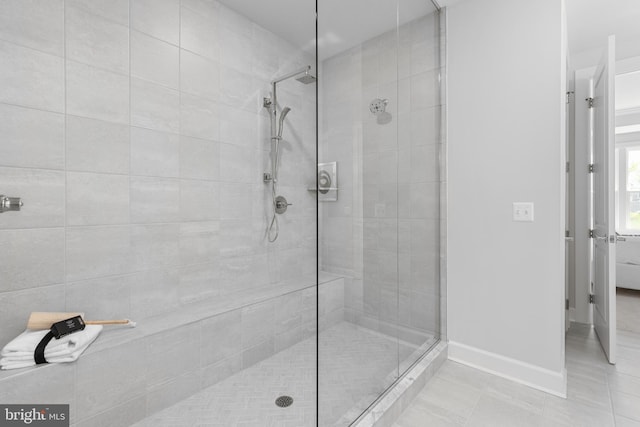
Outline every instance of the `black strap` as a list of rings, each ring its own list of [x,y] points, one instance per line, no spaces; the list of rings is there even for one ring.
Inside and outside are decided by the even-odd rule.
[[[53,332],[49,331],[42,339],[37,346],[34,352],[34,359],[36,364],[41,364],[48,363],[44,356],[45,349],[47,345],[51,340],[54,336]]]

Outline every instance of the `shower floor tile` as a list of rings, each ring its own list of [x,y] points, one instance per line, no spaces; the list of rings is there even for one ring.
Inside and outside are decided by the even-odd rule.
[[[251,427],[311,427],[315,425],[316,409],[316,339],[313,337],[297,344],[200,392],[137,423],[133,427],[157,427],[208,426],[230,427],[234,426]],[[341,322],[322,332],[320,336],[320,426],[347,425],[375,399],[393,380],[397,374],[398,354],[402,358],[410,355],[414,348],[406,345],[399,345],[394,339],[347,322]],[[283,394],[293,397],[294,403],[286,409],[275,406],[275,399]]]

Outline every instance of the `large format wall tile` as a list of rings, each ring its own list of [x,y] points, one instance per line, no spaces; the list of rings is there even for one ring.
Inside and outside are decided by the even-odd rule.
[[[179,291],[179,270],[176,268],[158,268],[137,273],[131,276],[130,303],[130,311],[132,319],[142,319],[175,310],[180,307],[180,302],[178,297]]]
[[[99,69],[72,61],[67,61],[66,75],[67,79],[67,113],[79,116],[126,124],[129,124],[129,80],[127,76]]]
[[[180,185],[179,180],[163,178],[139,177],[131,177],[131,222],[136,223],[169,222],[178,222],[180,213]]]
[[[123,276],[114,276],[70,283],[65,286],[66,304],[65,310],[68,312],[84,312],[87,319],[109,319],[130,318],[130,293],[131,289],[134,284],[131,275],[125,275]]]
[[[228,66],[224,61],[220,71],[220,83],[221,101],[226,105],[244,109],[251,112],[256,112],[256,108],[258,104],[258,88],[254,86],[253,76],[249,72],[251,66],[246,64],[249,68],[234,69]],[[293,96],[288,96],[290,101],[296,98]],[[294,104],[289,106],[299,111]],[[282,95],[281,99],[288,98]]]
[[[129,173],[129,126],[92,119],[67,115],[66,124],[66,162],[67,170],[103,173],[125,174]]]
[[[3,119],[0,123],[0,131],[3,141],[0,145],[0,166],[28,167],[54,169],[64,169],[64,115],[38,110],[0,104],[0,115]]]
[[[201,362],[202,366],[208,366],[219,362],[225,359],[229,359],[238,354],[242,349],[241,341],[237,338],[241,336],[241,310],[234,310],[205,320],[200,324],[202,325],[201,334],[202,339]]]
[[[161,384],[187,373],[199,370],[200,364],[200,325],[195,323],[160,334],[155,335],[146,340],[146,354],[144,358],[146,366],[146,386],[151,387]],[[174,363],[179,359],[181,363]]]
[[[74,412],[75,394],[74,396],[75,384],[75,366],[72,364],[58,364],[40,368],[37,373],[31,372],[25,376],[16,376],[3,382],[3,386],[0,390],[0,400],[5,404],[24,404],[25,395],[35,402],[46,402],[49,404],[70,404],[70,409],[72,413]],[[1,339],[0,343],[4,343]]]
[[[103,0],[66,0],[66,7],[74,7],[110,20],[119,24],[125,25],[129,25],[129,0],[111,0],[106,2]]]
[[[97,414],[112,407],[126,402],[144,394],[145,390],[146,357],[130,357],[134,354],[145,355],[146,340],[132,341],[129,346],[118,346],[108,350],[83,355],[77,362],[77,376],[78,380],[76,390],[78,419],[83,419]]]
[[[241,341],[243,350],[249,349],[262,342],[273,338],[275,331],[275,304],[273,300],[272,300],[246,307],[242,311],[242,320]]]
[[[180,262],[179,253],[179,239],[180,229],[178,224],[155,224],[151,225],[136,225],[131,227],[131,254],[134,267],[136,271],[148,270],[154,268],[177,266]]]
[[[130,0],[131,6],[131,26],[132,28],[173,44],[177,45],[179,41],[179,32],[180,0]]]
[[[62,58],[0,40],[0,79],[3,89],[0,93],[0,102],[2,102],[58,112],[64,112],[64,62]]]
[[[148,413],[155,413],[173,405],[176,401],[180,401],[189,397],[201,389],[202,380],[199,373],[195,371],[191,371],[164,383],[154,386],[147,387],[146,401],[146,405]]]
[[[418,110],[433,107],[440,104],[439,89],[439,70],[432,70],[411,77],[411,110]]]
[[[178,47],[136,31],[131,31],[131,76],[176,89],[178,89],[179,83],[179,51]]]
[[[238,354],[233,357],[221,361],[217,363],[206,366],[202,369],[203,386],[206,387],[217,383],[240,371],[242,368],[242,361],[241,354]]]
[[[224,219],[220,221],[220,255],[225,256],[233,256],[250,255],[256,252],[256,246],[255,241],[258,240],[255,236],[261,236],[265,230],[257,229],[252,225],[253,221],[247,218],[243,219],[229,218],[231,219]]]
[[[132,79],[131,98],[131,125],[163,131],[177,133],[180,125],[180,97],[178,91],[138,79]]]
[[[64,230],[60,228],[48,228],[46,229],[34,229],[4,230],[0,231],[0,238],[5,248],[4,253],[0,260],[0,275],[3,284],[0,292],[45,286],[64,282],[64,247],[65,243]]]
[[[189,265],[180,268],[179,298],[181,303],[186,305],[192,303],[202,301],[216,297],[221,294],[220,290],[218,286],[220,273],[218,261],[206,263]]]
[[[410,139],[412,146],[435,144],[440,142],[441,135],[439,130],[441,117],[441,107],[432,107],[434,108],[423,109],[411,112],[410,119]]]
[[[5,0],[0,3],[0,39],[10,41],[28,47],[36,49],[59,56],[63,56],[64,46],[64,0]]]
[[[66,274],[68,282],[120,274],[135,271],[135,264],[132,258],[132,243],[131,228],[127,226],[105,226],[101,227],[80,227],[66,228]]]
[[[180,246],[181,264],[186,265],[210,262],[216,259],[219,253],[221,244],[220,221],[204,221],[202,222],[194,222],[182,223],[180,226]]]
[[[227,107],[220,111],[220,141],[226,143],[249,148],[256,146],[254,142],[260,140],[261,133],[259,127],[260,121],[260,117],[254,113],[237,108]],[[296,169],[295,165],[288,165],[292,169]],[[299,169],[295,172],[300,173]],[[285,165],[283,163],[283,170]]]
[[[248,72],[252,69],[251,44],[251,27],[247,20],[248,28],[243,31],[236,26],[221,25],[219,28],[220,52],[221,62],[241,72]],[[220,21],[224,24],[224,19]]]
[[[215,182],[198,180],[180,180],[180,215],[181,221],[206,221],[218,219],[220,210],[220,196],[219,184]]]
[[[247,219],[251,217],[252,211],[252,184],[224,183],[220,185],[220,218],[225,219],[236,219],[243,218]]]
[[[99,16],[71,6],[66,8],[65,18],[66,30],[66,57],[71,60],[120,73],[129,73],[129,32],[127,27],[115,23]]]
[[[212,140],[219,140],[219,116],[220,106],[214,101],[208,99],[183,93],[180,98],[180,126],[181,134],[193,137]]]
[[[252,151],[248,149],[228,144],[220,144],[220,155],[221,159],[220,168],[220,181],[227,182],[235,182],[250,183],[251,179],[252,171],[250,166],[252,162],[251,161]]]
[[[220,43],[216,16],[203,16],[200,10],[196,11],[188,5],[201,2],[190,1],[192,2],[183,2],[183,6],[181,9],[180,42],[182,48],[203,56],[212,60],[220,60]]]
[[[180,56],[180,89],[184,92],[191,94],[216,100],[220,98],[220,71],[218,63],[182,49]]]
[[[180,139],[180,177],[190,179],[218,180],[219,176],[220,150],[217,142],[182,136]]]
[[[135,127],[131,127],[131,174],[135,175],[165,177],[178,177],[180,174],[180,149],[179,136],[175,134]]]
[[[129,222],[129,177],[125,175],[117,175],[74,172],[67,172],[67,185],[66,210],[67,225],[91,225],[124,224]]]

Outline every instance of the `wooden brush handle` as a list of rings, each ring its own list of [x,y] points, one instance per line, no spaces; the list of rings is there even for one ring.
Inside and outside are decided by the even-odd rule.
[[[28,320],[27,328],[33,330],[45,330],[50,328],[52,324],[64,320],[77,316],[81,316],[84,321],[84,313],[78,312],[32,312]],[[132,324],[134,323],[127,319],[118,319],[116,320],[109,320],[85,321],[85,324],[92,325],[123,325]]]
[[[131,320],[125,319],[120,319],[118,320],[101,320],[85,321],[84,323],[88,325],[110,325],[129,324]]]
[[[84,317],[84,313],[78,312],[32,312],[29,317],[27,325],[27,328],[33,330],[43,330],[51,328],[52,324],[64,320],[77,316]]]

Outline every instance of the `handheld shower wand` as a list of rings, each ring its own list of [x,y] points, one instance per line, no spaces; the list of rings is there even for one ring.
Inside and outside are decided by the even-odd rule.
[[[286,116],[291,110],[289,107],[285,107],[280,114],[279,124],[279,128],[277,136],[280,140],[282,137],[284,120]]]
[[[280,153],[279,148],[283,133],[284,121],[287,115],[292,110],[288,107],[284,107],[278,118],[277,108],[278,104],[277,99],[277,84],[288,79],[295,77],[297,81],[306,84],[314,83],[318,79],[311,72],[311,66],[308,65],[303,68],[275,79],[271,83],[271,96],[263,98],[263,107],[267,109],[270,117],[271,169],[271,173],[264,173],[264,182],[270,182],[271,186],[273,209],[272,217],[269,225],[267,228],[267,235],[268,241],[272,243],[277,240],[279,232],[277,214],[281,214],[285,212],[288,205],[283,197],[277,195],[277,189],[279,162]]]
[[[279,227],[277,217],[277,185],[280,153],[279,152],[279,147],[283,132],[284,120],[287,115],[291,110],[289,107],[284,107],[280,114],[278,131],[276,135],[271,137],[272,144],[272,177],[271,181],[272,187],[272,192],[273,212],[271,221],[268,230],[268,240],[273,243],[277,239],[279,232]],[[275,112],[273,117],[275,118]]]

